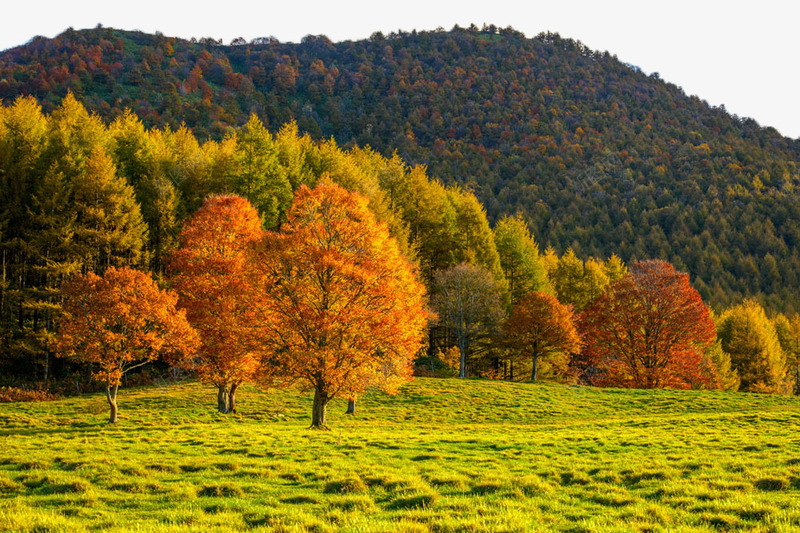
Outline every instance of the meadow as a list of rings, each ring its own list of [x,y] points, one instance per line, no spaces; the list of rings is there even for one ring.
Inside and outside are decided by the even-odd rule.
[[[312,394],[295,390],[241,389],[237,415],[215,413],[215,391],[194,381],[120,390],[120,422],[109,426],[105,397],[101,394],[36,403],[0,403],[0,531],[307,531],[320,532],[593,531],[800,531],[800,399],[726,392],[597,389],[553,384],[417,378],[394,396],[374,392],[359,400],[355,417],[344,415],[346,402],[336,399],[329,407],[330,432],[309,430]]]

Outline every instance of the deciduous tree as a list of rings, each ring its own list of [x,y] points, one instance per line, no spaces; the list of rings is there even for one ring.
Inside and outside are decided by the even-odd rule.
[[[731,362],[741,378],[740,391],[779,393],[783,391],[784,379],[786,372],[786,357],[782,349],[773,324],[769,319],[760,304],[753,300],[748,300],[727,310],[720,316],[717,326],[723,350],[730,354]]]
[[[525,358],[530,358],[532,363],[531,380],[536,382],[539,358],[561,354],[568,355],[579,351],[582,343],[575,326],[571,307],[561,303],[553,296],[540,292],[531,292],[514,305],[509,318],[503,327],[508,346]],[[568,358],[564,365],[564,372],[568,363]]]
[[[365,197],[324,181],[312,190],[304,185],[298,190],[281,231],[268,233],[257,248],[252,273],[255,290],[254,306],[262,319],[261,346],[264,367],[279,367],[288,379],[301,382],[315,390],[311,427],[326,427],[326,406],[331,399],[340,394],[353,395],[372,383],[391,390],[411,375],[412,361],[421,346],[428,315],[425,303],[425,291],[410,263],[401,255],[397,242],[391,238],[385,225],[376,223]]]
[[[64,315],[57,342],[57,351],[62,356],[71,357],[94,366],[93,377],[106,385],[106,394],[110,409],[110,423],[117,422],[117,391],[123,375],[160,357],[173,364],[193,354],[198,345],[198,336],[186,319],[185,312],[176,308],[177,297],[174,293],[160,290],[148,274],[128,268],[117,269],[112,267],[101,277],[91,273],[76,276],[65,283],[62,290]]]
[[[482,341],[486,341],[500,325],[503,319],[503,312],[500,297],[500,288],[490,272],[480,267],[466,263],[435,273],[432,305],[442,323],[449,328],[456,340],[460,351],[459,378],[467,375],[469,358],[474,355]]]
[[[584,371],[586,366],[597,366],[601,372],[600,384],[639,388],[688,388],[699,379],[702,351],[712,343],[715,337],[715,328],[707,307],[696,290],[690,286],[688,275],[675,270],[671,264],[657,259],[635,263],[629,273],[613,284],[582,313],[579,320],[580,331],[586,344],[583,355]]]
[[[201,341],[196,368],[199,380],[216,385],[218,389],[218,410],[222,413],[234,412],[236,390],[244,382],[251,379],[258,366],[258,359],[249,342],[254,327],[252,313],[247,302],[252,290],[245,275],[251,246],[263,236],[259,214],[247,200],[238,196],[216,196],[208,199],[198,211],[187,221],[180,235],[180,247],[173,255],[170,265],[173,272],[172,282],[180,297],[179,305],[186,310],[189,321],[199,332]]]

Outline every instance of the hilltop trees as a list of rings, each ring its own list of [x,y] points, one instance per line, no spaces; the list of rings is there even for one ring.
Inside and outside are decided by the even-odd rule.
[[[425,290],[384,225],[378,224],[367,206],[366,198],[329,183],[322,183],[312,190],[304,186],[297,191],[280,232],[268,233],[257,248],[253,264],[254,306],[262,322],[260,349],[266,361],[281,368],[284,376],[314,389],[312,428],[326,428],[326,404],[339,394],[353,395],[371,383],[392,387],[398,378],[410,377],[412,361],[419,349],[428,317],[424,300]]]
[[[127,268],[118,269],[111,267],[101,277],[91,273],[76,276],[64,284],[62,291],[64,298],[64,314],[57,342],[58,354],[94,365],[93,377],[105,384],[110,411],[109,423],[117,422],[117,391],[124,374],[161,357],[174,364],[192,355],[198,344],[197,334],[190,326],[183,311],[176,308],[177,296],[173,293],[160,290],[148,274]]]
[[[235,411],[236,390],[243,382],[252,379],[259,363],[251,342],[255,325],[248,301],[251,289],[246,276],[251,247],[263,236],[259,214],[246,199],[236,196],[215,196],[208,199],[203,205],[186,223],[180,236],[181,246],[172,256],[170,266],[174,274],[170,279],[180,297],[179,305],[186,310],[188,319],[200,334],[201,343],[195,368],[200,380],[218,386],[218,410],[222,413]]]
[[[651,260],[634,263],[629,273],[609,287],[607,291],[595,299],[581,315],[579,324],[586,346],[584,350],[581,370],[585,372],[599,371],[599,384],[640,388],[687,388],[701,378],[701,352],[715,339],[715,327],[708,310],[695,289],[689,284],[688,275],[676,271],[672,265],[663,261]]]

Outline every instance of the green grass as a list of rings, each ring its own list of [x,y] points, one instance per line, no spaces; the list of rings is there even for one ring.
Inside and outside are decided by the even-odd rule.
[[[194,383],[120,391],[120,423],[109,427],[103,394],[40,403],[0,404],[0,530],[23,531],[343,531],[347,532],[568,531],[800,531],[800,401],[794,398],[714,392],[636,391],[482,381],[417,379],[394,397],[375,392],[358,402],[356,417],[344,416],[345,401],[333,401],[329,408],[330,433],[308,430],[312,395],[292,390],[262,392],[245,387],[238,399],[240,414],[225,416],[215,413],[215,390]]]

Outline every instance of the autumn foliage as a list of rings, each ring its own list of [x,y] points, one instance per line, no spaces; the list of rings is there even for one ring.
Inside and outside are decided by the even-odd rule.
[[[708,309],[697,292],[689,283],[689,276],[675,270],[671,264],[657,259],[633,264],[629,273],[613,284],[580,315],[579,326],[587,347],[578,363],[588,381],[603,385],[642,388],[688,388],[703,379],[701,351],[714,341],[716,331]]]
[[[325,405],[336,395],[352,395],[373,384],[392,389],[411,376],[413,358],[420,348],[428,316],[424,300],[425,291],[412,266],[401,254],[397,243],[389,234],[385,225],[377,223],[366,198],[324,181],[315,188],[300,187],[286,216],[287,220],[279,232],[269,232],[257,248],[252,275],[255,291],[255,306],[262,320],[261,347],[264,367],[278,367],[291,381],[298,381],[315,390],[312,427],[325,427]]]
[[[513,308],[511,314],[504,327],[507,345],[524,358],[530,358],[532,363],[531,381],[536,381],[539,358],[564,355],[562,359],[566,364],[569,355],[580,350],[582,343],[575,326],[571,306],[560,303],[554,296],[539,292],[533,292],[522,298]]]
[[[186,310],[187,318],[200,334],[201,344],[195,369],[200,380],[218,386],[218,411],[225,413],[235,410],[235,390],[244,382],[252,379],[258,364],[257,356],[250,347],[249,339],[254,331],[253,315],[247,303],[247,298],[251,291],[245,275],[251,248],[263,235],[259,213],[246,199],[236,196],[215,196],[208,199],[203,205],[186,223],[180,236],[180,247],[172,256],[171,267],[174,273],[171,280],[180,297],[179,305]]]
[[[93,377],[106,385],[107,398],[111,409],[110,422],[117,422],[116,394],[123,375],[160,357],[175,365],[195,352],[198,344],[197,334],[186,319],[185,312],[177,309],[177,294],[160,290],[152,278],[144,272],[126,268],[117,269],[112,267],[101,277],[91,273],[75,276],[62,287],[64,316],[57,342],[57,353],[94,365]]]

